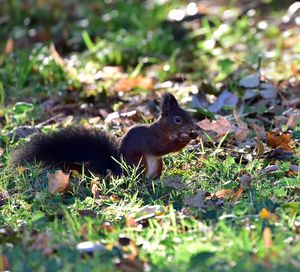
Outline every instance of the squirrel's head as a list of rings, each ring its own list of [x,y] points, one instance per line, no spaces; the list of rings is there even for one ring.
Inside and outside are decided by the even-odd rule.
[[[177,100],[173,95],[169,93],[165,93],[163,96],[161,116],[161,122],[167,130],[168,136],[172,139],[177,139],[181,141],[189,141],[196,138],[198,134],[195,129],[195,125],[192,119],[188,113],[179,106]]]

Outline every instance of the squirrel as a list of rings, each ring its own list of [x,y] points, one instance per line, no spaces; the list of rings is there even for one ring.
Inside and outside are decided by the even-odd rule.
[[[164,93],[163,98],[160,117],[154,122],[147,125],[136,125],[129,129],[122,139],[119,147],[114,139],[105,133],[94,129],[89,129],[81,127],[71,127],[47,134],[38,134],[32,137],[32,139],[15,153],[13,160],[14,165],[22,165],[26,163],[41,162],[43,166],[74,165],[85,165],[87,169],[94,173],[105,175],[109,169],[114,175],[120,175],[122,172],[119,162],[122,157],[126,163],[131,166],[138,166],[145,171],[146,179],[152,179],[157,178],[161,175],[163,167],[162,160],[163,156],[172,152],[177,152],[186,146],[192,139],[197,139],[196,127],[188,113],[179,106],[175,97],[169,93]]]

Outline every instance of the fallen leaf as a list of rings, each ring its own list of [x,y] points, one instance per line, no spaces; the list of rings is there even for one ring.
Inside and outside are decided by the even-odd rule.
[[[64,60],[57,51],[54,44],[52,43],[51,42],[50,49],[51,55],[56,64],[63,68],[66,65]]]
[[[260,86],[260,94],[263,98],[268,99],[275,99],[277,96],[277,90],[269,83],[262,83]]]
[[[114,231],[115,231],[115,229],[110,222],[107,221],[105,222],[101,225],[101,228],[105,230],[106,232],[111,233]]]
[[[179,176],[175,176],[173,177],[169,177],[164,180],[164,185],[167,187],[173,188],[179,190],[183,189],[185,186],[186,185],[182,182],[182,178]]]
[[[139,212],[137,213],[144,215],[151,214],[155,214],[156,216],[161,215],[165,213],[165,209],[164,207],[160,205],[156,205],[150,206],[151,205],[147,205],[143,207],[139,210]]]
[[[206,206],[205,201],[206,197],[208,194],[208,192],[200,190],[197,190],[197,191],[196,195],[190,196],[185,196],[183,202],[184,200],[184,204],[189,206],[192,207],[200,209],[204,209]]]
[[[300,117],[299,113],[297,114],[291,114],[288,118],[287,125],[286,123],[287,127],[288,127],[292,129],[293,129],[297,126],[298,120],[299,116]]]
[[[263,126],[259,126],[256,124],[252,124],[251,126],[253,129],[255,133],[259,140],[265,140],[266,138],[266,132],[264,127]]]
[[[232,127],[230,122],[224,117],[220,117],[219,119],[215,120],[204,119],[196,124],[202,129],[206,131],[212,131],[218,134],[216,138],[220,138],[232,131]]]
[[[0,157],[3,155],[4,151],[4,149],[0,147]]]
[[[223,189],[221,190],[216,192],[215,194],[217,198],[231,197],[235,194],[233,190],[231,189]]]
[[[69,188],[69,180],[70,174],[65,174],[62,170],[58,170],[53,174],[48,174],[48,189],[51,194],[59,193],[63,193],[67,191]]]
[[[112,200],[112,201],[117,203],[118,201],[119,203],[120,199],[117,195],[113,194],[110,196],[110,200]]]
[[[4,55],[8,56],[9,55],[12,53],[13,53],[14,47],[14,40],[11,38],[9,38],[6,43],[4,50]]]
[[[192,97],[191,103],[190,104],[191,108],[199,109],[200,108],[207,108],[209,104],[208,99],[207,101],[206,94],[203,92],[198,92],[197,94],[193,94]]]
[[[134,78],[127,78],[121,79],[116,83],[114,87],[117,92],[127,92],[132,90],[137,87],[139,87],[142,89],[146,90],[150,90],[152,89],[154,84],[154,80],[153,79],[149,77],[138,76]]]
[[[235,201],[239,200],[244,190],[242,187],[239,187],[238,191],[235,193],[234,200]]]
[[[99,199],[100,195],[100,191],[98,185],[95,183],[93,183],[91,187],[91,191],[93,195],[94,200]]]
[[[265,208],[264,208],[260,211],[259,215],[261,218],[265,220],[266,219],[269,217],[269,213],[271,213]]]
[[[257,88],[259,86],[260,82],[260,74],[258,71],[257,73],[247,76],[239,81],[239,85],[245,88]]]
[[[217,134],[215,138],[218,139],[222,138],[224,136],[229,133],[233,133],[236,140],[241,141],[243,141],[247,139],[248,134],[249,130],[246,124],[241,121],[236,112],[235,114],[234,112],[237,123],[237,126],[233,126],[230,122],[229,120],[222,116],[218,119],[217,120],[213,120],[205,119],[197,123],[198,126],[202,129],[206,131],[211,131],[216,133]]]
[[[245,93],[244,94],[244,99],[246,100],[251,99],[258,96],[259,92],[259,90],[257,89],[246,89]]]
[[[233,115],[237,123],[238,127],[234,129],[235,138],[239,141],[243,141],[247,139],[249,131],[247,124],[241,121],[240,117],[239,117],[237,112],[235,108],[233,111]]]
[[[259,214],[260,217],[264,220],[269,219],[273,221],[277,221],[278,220],[278,216],[275,214],[269,211],[265,208],[262,208],[262,209]]]
[[[278,147],[286,151],[290,151],[292,150],[290,146],[289,145],[291,142],[291,135],[289,134],[275,131],[271,131],[267,133],[267,144],[273,148],[277,148]]]
[[[138,226],[137,222],[139,222],[135,220],[134,217],[130,216],[126,216],[126,227],[136,228]]]
[[[272,232],[270,228],[271,227],[266,227],[265,229],[264,227],[263,234],[263,240],[265,248],[269,249],[270,248],[272,247]]]
[[[234,94],[226,90],[224,90],[218,97],[215,103],[214,103],[208,107],[208,110],[215,113],[219,112],[224,106],[228,106],[235,107],[238,102],[238,97]]]

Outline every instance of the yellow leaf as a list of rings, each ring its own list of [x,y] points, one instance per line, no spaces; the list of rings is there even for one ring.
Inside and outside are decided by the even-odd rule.
[[[267,209],[263,208],[260,212],[259,215],[263,220],[267,219],[268,217],[269,219],[270,213]]]
[[[259,216],[260,214],[260,216],[263,220],[268,219],[270,219],[272,221],[276,221],[278,220],[278,216],[275,214],[271,212],[264,208],[260,211]]]
[[[56,192],[62,193],[67,191],[69,187],[69,178],[70,174],[65,174],[62,170],[58,170],[53,174],[48,174],[48,189],[51,194],[53,194],[58,193]]]

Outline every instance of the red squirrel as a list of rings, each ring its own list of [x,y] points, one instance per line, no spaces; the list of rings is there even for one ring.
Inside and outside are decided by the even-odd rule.
[[[113,139],[103,132],[97,130],[78,127],[72,127],[48,134],[39,134],[33,137],[27,144],[17,151],[13,160],[15,165],[20,165],[26,162],[42,162],[43,165],[50,166],[80,164],[84,163],[87,169],[95,173],[104,174],[109,170],[116,175],[123,173],[118,162],[122,157],[127,164],[131,166],[139,166],[145,173],[147,179],[158,178],[161,174],[163,166],[162,163],[162,157],[167,154],[178,151],[185,147],[191,140],[197,137],[194,123],[188,113],[179,106],[175,97],[169,93],[164,93],[160,117],[154,122],[148,125],[137,125],[129,129],[122,139],[119,147]]]

